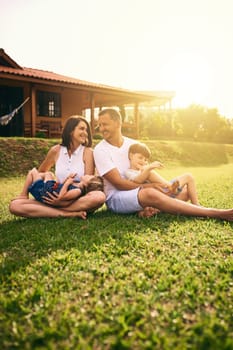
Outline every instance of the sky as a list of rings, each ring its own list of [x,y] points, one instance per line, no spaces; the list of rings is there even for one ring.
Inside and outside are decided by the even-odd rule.
[[[176,95],[171,106],[185,108],[192,104],[196,104],[217,109],[222,116],[233,119],[233,41],[232,0],[0,0],[0,47],[21,66],[45,70],[88,81],[134,90],[175,91]]]

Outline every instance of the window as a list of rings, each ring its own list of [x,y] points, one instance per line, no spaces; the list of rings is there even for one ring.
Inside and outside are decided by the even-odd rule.
[[[60,94],[51,92],[41,91],[37,91],[37,116],[56,117],[61,117],[61,98]]]

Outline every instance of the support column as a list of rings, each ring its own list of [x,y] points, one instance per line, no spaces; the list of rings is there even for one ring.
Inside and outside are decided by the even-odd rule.
[[[134,107],[134,111],[135,127],[136,139],[140,138],[139,137],[139,107],[138,103],[135,103]]]
[[[35,137],[36,131],[36,93],[35,88],[32,84],[31,89],[31,136],[34,137]]]
[[[95,124],[94,115],[95,103],[94,94],[92,93],[90,94],[91,106],[91,119],[90,123],[92,135],[94,135],[95,131]]]

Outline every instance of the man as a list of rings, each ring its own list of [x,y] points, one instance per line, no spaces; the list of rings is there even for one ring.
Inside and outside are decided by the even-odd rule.
[[[233,209],[221,209],[207,208],[191,204],[184,201],[186,194],[184,193],[182,198],[178,199],[172,198],[163,193],[158,190],[158,185],[153,183],[140,185],[124,178],[124,172],[129,168],[128,149],[131,144],[135,143],[135,140],[123,136],[121,130],[122,123],[120,114],[114,109],[109,108],[102,110],[99,114],[99,129],[103,136],[103,140],[94,148],[94,157],[97,170],[100,176],[104,176],[105,188],[105,193],[107,198],[106,202],[107,208],[116,213],[126,214],[138,212],[140,216],[149,217],[160,211],[172,214],[179,214],[193,216],[210,217],[233,221]]]

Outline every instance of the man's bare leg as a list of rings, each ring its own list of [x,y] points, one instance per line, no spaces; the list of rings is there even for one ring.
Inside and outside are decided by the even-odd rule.
[[[222,209],[208,208],[188,203],[178,199],[172,198],[160,192],[155,189],[149,188],[140,188],[138,195],[140,205],[144,208],[153,206],[155,208],[159,209],[161,212],[178,215],[180,214],[183,215],[192,216],[209,217],[221,219],[229,221],[233,221],[233,209]]]

